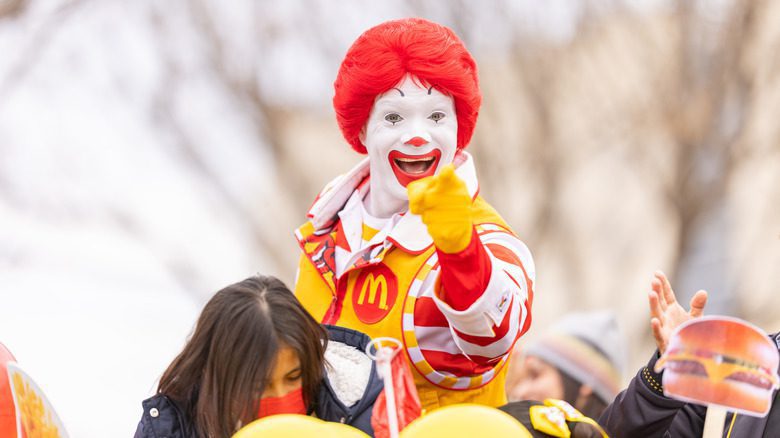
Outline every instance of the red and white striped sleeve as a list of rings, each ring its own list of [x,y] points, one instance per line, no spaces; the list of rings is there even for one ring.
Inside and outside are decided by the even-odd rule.
[[[475,234],[479,238],[472,241],[471,255],[458,258],[439,253],[439,260],[441,272],[432,297],[438,309],[446,318],[453,341],[461,353],[477,364],[487,365],[498,361],[510,352],[515,341],[530,328],[535,272],[533,260],[527,246],[509,231],[497,225],[484,224],[475,227]]]

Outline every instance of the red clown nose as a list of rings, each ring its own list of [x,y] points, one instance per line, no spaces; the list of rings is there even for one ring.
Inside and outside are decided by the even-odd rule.
[[[418,147],[422,146],[428,143],[429,142],[421,137],[417,136],[416,136],[405,142],[405,144],[414,145],[412,146]]]

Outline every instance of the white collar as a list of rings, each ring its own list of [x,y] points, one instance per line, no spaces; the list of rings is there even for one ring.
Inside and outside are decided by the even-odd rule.
[[[369,175],[369,159],[365,158],[348,172],[338,177],[328,184],[312,206],[307,216],[316,230],[331,226],[344,208],[348,200]],[[388,239],[408,252],[415,254],[423,252],[433,243],[425,225],[419,216],[407,211],[388,235]],[[479,187],[472,155],[464,151],[460,151],[456,156],[454,161],[456,168],[455,172],[466,184],[468,191],[473,199],[478,195]]]
[[[341,221],[342,226],[342,230],[349,246],[354,253],[360,250],[363,237],[363,226],[365,223],[365,215],[371,215],[366,211],[363,200],[369,189],[369,184],[360,184],[354,191],[340,211],[337,214]],[[383,226],[377,229],[377,234],[370,240],[375,243],[381,243],[380,239],[389,234],[395,224],[403,218],[402,214],[396,213],[391,217],[386,219]]]

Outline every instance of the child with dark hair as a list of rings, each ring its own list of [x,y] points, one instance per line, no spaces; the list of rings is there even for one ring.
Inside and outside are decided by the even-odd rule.
[[[213,296],[203,309],[193,333],[182,351],[173,361],[161,377],[156,395],[143,402],[144,413],[135,434],[136,438],[164,436],[173,437],[224,437],[232,435],[241,427],[258,418],[281,413],[317,415],[321,419],[349,424],[371,434],[370,419],[373,403],[382,388],[371,360],[363,353],[370,339],[361,333],[341,328],[331,328],[330,333],[310,316],[287,287],[275,277],[255,276],[222,289]],[[343,352],[355,362],[354,372],[337,382],[330,382],[325,357],[331,351]],[[356,392],[355,387],[345,389],[350,383],[359,385],[357,397],[347,395]]]

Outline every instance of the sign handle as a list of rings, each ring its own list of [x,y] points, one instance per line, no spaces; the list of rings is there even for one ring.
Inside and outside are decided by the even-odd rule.
[[[706,412],[704,428],[702,438],[722,438],[726,415],[727,412],[725,408],[713,405],[709,405]]]

